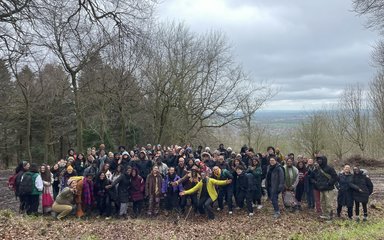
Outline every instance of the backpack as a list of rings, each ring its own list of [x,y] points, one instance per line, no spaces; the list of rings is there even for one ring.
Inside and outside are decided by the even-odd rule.
[[[33,174],[32,174],[28,172],[23,174],[22,179],[19,186],[19,195],[24,195],[31,194],[33,190],[35,184],[33,180]]]
[[[15,174],[13,175],[8,178],[8,183],[7,181],[8,187],[9,189],[13,191],[16,191],[16,179],[18,175],[19,174]]]

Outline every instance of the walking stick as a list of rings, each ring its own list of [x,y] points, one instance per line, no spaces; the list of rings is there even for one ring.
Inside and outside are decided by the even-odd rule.
[[[189,209],[185,218],[185,222],[187,220],[189,216],[193,206],[191,205],[189,208]]]

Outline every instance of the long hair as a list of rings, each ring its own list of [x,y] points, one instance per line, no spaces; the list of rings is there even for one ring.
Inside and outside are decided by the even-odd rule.
[[[50,169],[49,171],[46,164],[44,164],[40,167],[43,167],[44,165],[45,169],[45,172],[43,173],[41,172],[41,168],[40,168],[40,172],[42,180],[47,182],[51,182],[52,178],[51,179],[51,174]]]

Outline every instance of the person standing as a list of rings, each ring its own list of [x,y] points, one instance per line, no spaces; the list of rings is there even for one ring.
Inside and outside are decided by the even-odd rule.
[[[228,206],[228,213],[231,215],[233,212],[233,204],[232,200],[233,194],[233,187],[231,183],[223,185],[220,185],[218,188],[219,193],[218,194],[218,211],[222,210],[224,208],[224,204],[223,202],[225,198],[225,200]],[[217,166],[216,166],[214,167],[213,168],[213,175],[212,177],[217,180],[226,180],[233,179],[233,176],[230,171],[229,171],[225,169],[221,169]]]
[[[29,216],[30,215],[32,214],[37,215],[40,201],[39,200],[41,194],[43,190],[43,183],[37,164],[33,163],[32,163],[28,172],[25,172],[22,177],[19,190],[26,197],[26,212]]]
[[[316,159],[318,166],[315,170],[313,174],[314,179],[314,183],[316,187],[320,192],[320,197],[322,212],[321,218],[329,220],[333,219],[333,211],[332,207],[334,196],[334,192],[335,184],[337,181],[338,177],[335,169],[327,164],[327,158],[324,156],[317,156]]]
[[[352,220],[353,212],[353,200],[351,184],[352,184],[353,176],[351,173],[350,165],[346,164],[343,169],[343,171],[339,174],[338,178],[338,182],[336,184],[337,190],[338,188],[337,205],[337,216],[341,218],[341,215],[342,207],[346,205],[348,213],[348,218]]]
[[[20,202],[19,211],[20,213],[24,213],[27,209],[26,206],[27,204],[26,199],[26,195],[20,192],[20,185],[22,177],[25,172],[29,171],[30,165],[30,163],[26,161],[24,161],[20,163],[15,170],[16,177],[15,182],[15,193],[16,197],[18,197]]]
[[[269,165],[267,169],[266,180],[266,186],[268,194],[268,196],[272,203],[274,210],[274,218],[279,218],[280,216],[280,211],[278,203],[278,197],[280,193],[284,191],[285,182],[284,175],[284,171],[280,164],[277,162],[275,158],[271,157],[269,160],[270,165]]]
[[[372,182],[368,176],[361,170],[357,167],[354,167],[353,172],[354,172],[352,181],[352,185],[351,185],[354,190],[353,193],[353,199],[355,202],[355,209],[356,221],[359,222],[360,220],[359,215],[360,211],[360,203],[361,203],[363,210],[363,221],[367,221],[368,212],[367,209],[367,205],[369,198],[373,191],[373,186]]]
[[[284,167],[283,166],[284,171],[285,181],[285,189],[283,192],[283,196],[284,204],[286,208],[293,208],[290,210],[295,211],[297,208],[297,202],[295,198],[296,187],[299,182],[299,173],[298,169],[294,166],[293,165],[293,159],[289,158],[288,158]]]
[[[167,211],[172,211],[175,207],[177,211],[178,209],[179,211],[179,192],[181,192],[184,190],[182,184],[176,184],[180,179],[180,177],[176,174],[175,169],[174,167],[170,167],[168,171],[168,174],[166,175],[162,185],[162,193],[164,194],[165,200],[165,207]],[[168,212],[166,212],[166,215],[168,215]]]
[[[154,166],[151,173],[147,176],[145,190],[145,194],[148,199],[149,199],[148,210],[147,214],[150,216],[157,215],[159,212],[160,204],[160,200],[163,180],[159,171],[159,168],[156,166]]]

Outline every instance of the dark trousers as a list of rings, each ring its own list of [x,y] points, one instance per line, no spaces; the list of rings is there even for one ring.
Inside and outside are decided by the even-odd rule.
[[[110,201],[108,201],[108,197],[106,196],[98,196],[96,199],[97,203],[97,207],[99,211],[99,215],[101,216],[104,215],[108,217],[111,215],[111,208]]]
[[[214,214],[212,206],[213,201],[212,200],[209,196],[201,198],[200,198],[198,203],[198,207],[199,211],[201,214],[205,214],[205,210],[206,211],[208,215],[208,219],[214,219]]]
[[[269,189],[268,193],[269,197],[270,198],[275,212],[280,212],[278,201],[278,199],[279,193],[277,192],[271,192]]]
[[[171,192],[167,192],[167,194],[165,198],[165,209],[169,211],[171,211],[175,208],[178,209],[179,207],[179,193],[177,192],[169,191]]]
[[[253,213],[252,200],[252,196],[250,191],[237,191],[236,195],[236,199],[237,205],[241,208],[245,207],[244,206],[244,200],[246,200],[246,204],[248,212],[249,213]]]
[[[143,200],[139,200],[137,201],[133,201],[133,208],[134,216],[136,217],[141,214],[141,212],[143,204]]]
[[[27,194],[29,195],[25,195],[26,205],[26,211],[28,215],[35,214],[39,213],[38,212],[39,202],[39,195],[35,195]]]
[[[19,209],[20,213],[22,213],[26,212],[27,208],[27,195],[19,195],[19,199],[20,203]]]
[[[223,209],[224,207],[223,200],[225,199],[226,202],[228,206],[228,211],[232,211],[233,209],[232,196],[233,198],[233,189],[232,185],[227,186],[219,188],[218,200],[218,204],[219,208]]]
[[[250,192],[252,200],[253,203],[256,204],[261,205],[261,196],[258,192],[258,190],[251,190]]]
[[[355,201],[355,212],[356,216],[359,216],[360,211],[359,207],[360,209],[360,202]],[[367,203],[365,203],[361,202],[363,209],[363,211],[364,217],[367,217]]]
[[[299,183],[296,188],[295,195],[295,197],[299,204],[301,203],[304,192],[304,183]]]
[[[313,187],[312,185],[308,185],[307,188],[306,194],[307,200],[308,208],[313,209],[315,206],[315,201]]]
[[[59,186],[59,181],[54,181],[52,187],[53,193],[53,197],[55,200],[57,196],[59,193],[59,189],[60,191]]]
[[[191,205],[193,206],[195,214],[198,210],[198,203],[197,194],[192,194],[190,195],[185,195],[181,197],[180,204],[181,209],[184,213],[185,209],[185,206],[186,208],[188,198],[192,199],[191,200]]]
[[[353,214],[353,207],[347,207],[348,215],[349,218],[352,218]],[[339,205],[338,203],[337,210],[337,215],[340,216],[342,209],[342,205]]]

